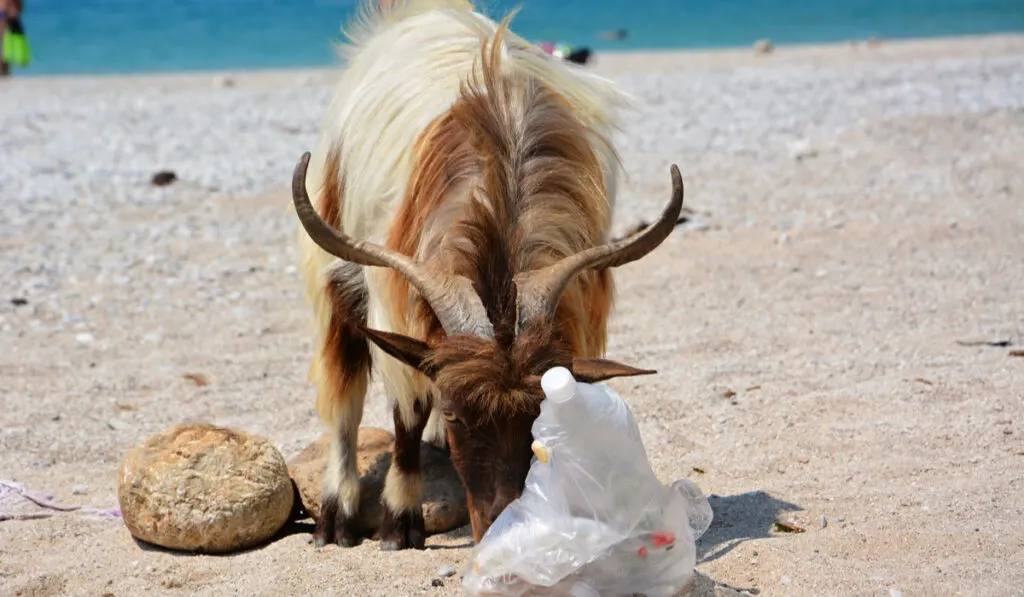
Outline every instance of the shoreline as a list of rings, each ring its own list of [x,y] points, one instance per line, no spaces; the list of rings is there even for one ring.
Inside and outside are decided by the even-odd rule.
[[[802,63],[832,62],[838,59],[850,62],[878,57],[890,57],[902,59],[930,59],[938,55],[948,55],[951,49],[963,51],[957,58],[991,57],[1024,51],[1024,32],[967,35],[881,39],[879,45],[870,48],[866,39],[820,43],[777,44],[769,54],[757,54],[751,46],[663,49],[607,50],[595,51],[594,60],[586,69],[603,74],[618,74],[630,71],[636,61],[669,62],[674,66],[692,69],[765,65],[775,56],[784,56],[787,60]],[[334,65],[306,66],[260,69],[222,69],[125,73],[68,74],[36,75],[15,73],[4,85],[50,85],[58,83],[75,84],[104,82],[114,84],[148,81],[162,84],[181,83],[230,77],[233,84],[275,83],[289,77],[304,76],[312,79],[306,83],[318,84],[341,68],[341,62]]]

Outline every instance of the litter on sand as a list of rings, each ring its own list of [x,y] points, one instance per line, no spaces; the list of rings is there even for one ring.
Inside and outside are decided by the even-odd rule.
[[[78,513],[105,519],[119,519],[121,515],[119,508],[98,509],[75,505],[65,505],[56,501],[53,495],[26,487],[19,483],[9,480],[0,480],[0,521],[17,520],[29,520],[47,518],[65,513]]]
[[[667,487],[660,482],[651,468],[635,421],[626,403],[606,385],[578,383],[567,369],[559,367],[546,372],[541,381],[546,397],[532,429],[535,455],[522,495],[501,513],[475,548],[462,583],[469,596],[523,597],[529,595],[561,595],[575,597],[625,596],[640,593],[648,597],[669,597],[676,594],[693,578],[696,555],[695,540],[708,529],[713,516],[709,502],[696,485],[684,478]]]

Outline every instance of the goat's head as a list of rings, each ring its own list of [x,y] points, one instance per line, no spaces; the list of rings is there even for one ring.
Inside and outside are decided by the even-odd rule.
[[[430,306],[444,330],[444,338],[432,345],[411,337],[378,330],[364,329],[365,336],[388,354],[425,374],[433,383],[436,401],[433,407],[442,410],[453,461],[466,489],[475,538],[478,542],[503,509],[521,494],[531,459],[531,429],[543,399],[540,381],[542,374],[556,365],[568,368],[578,380],[592,383],[616,377],[655,373],[607,360],[574,357],[568,340],[558,335],[555,315],[559,300],[574,276],[585,270],[620,266],[643,257],[668,237],[675,225],[683,203],[683,183],[677,167],[672,165],[673,192],[671,201],[658,220],[645,229],[619,241],[587,249],[541,269],[518,274],[515,278],[515,337],[496,342],[494,326],[481,299],[467,278],[436,270],[408,256],[379,245],[351,238],[325,223],[312,206],[306,190],[305,177],[310,155],[306,152],[299,161],[293,177],[293,199],[298,216],[308,234],[325,251],[344,260],[366,266],[389,267],[404,276]]]

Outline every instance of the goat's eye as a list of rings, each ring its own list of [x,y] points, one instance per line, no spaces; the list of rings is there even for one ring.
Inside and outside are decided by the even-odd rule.
[[[444,411],[442,414],[446,421],[450,423],[456,423],[459,419],[457,414],[451,411]]]

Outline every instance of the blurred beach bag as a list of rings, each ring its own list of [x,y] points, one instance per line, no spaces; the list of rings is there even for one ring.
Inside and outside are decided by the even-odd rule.
[[[20,67],[25,67],[29,65],[32,59],[32,53],[30,44],[19,19],[11,19],[8,23],[8,29],[3,33],[2,52],[3,61],[13,66]]]

